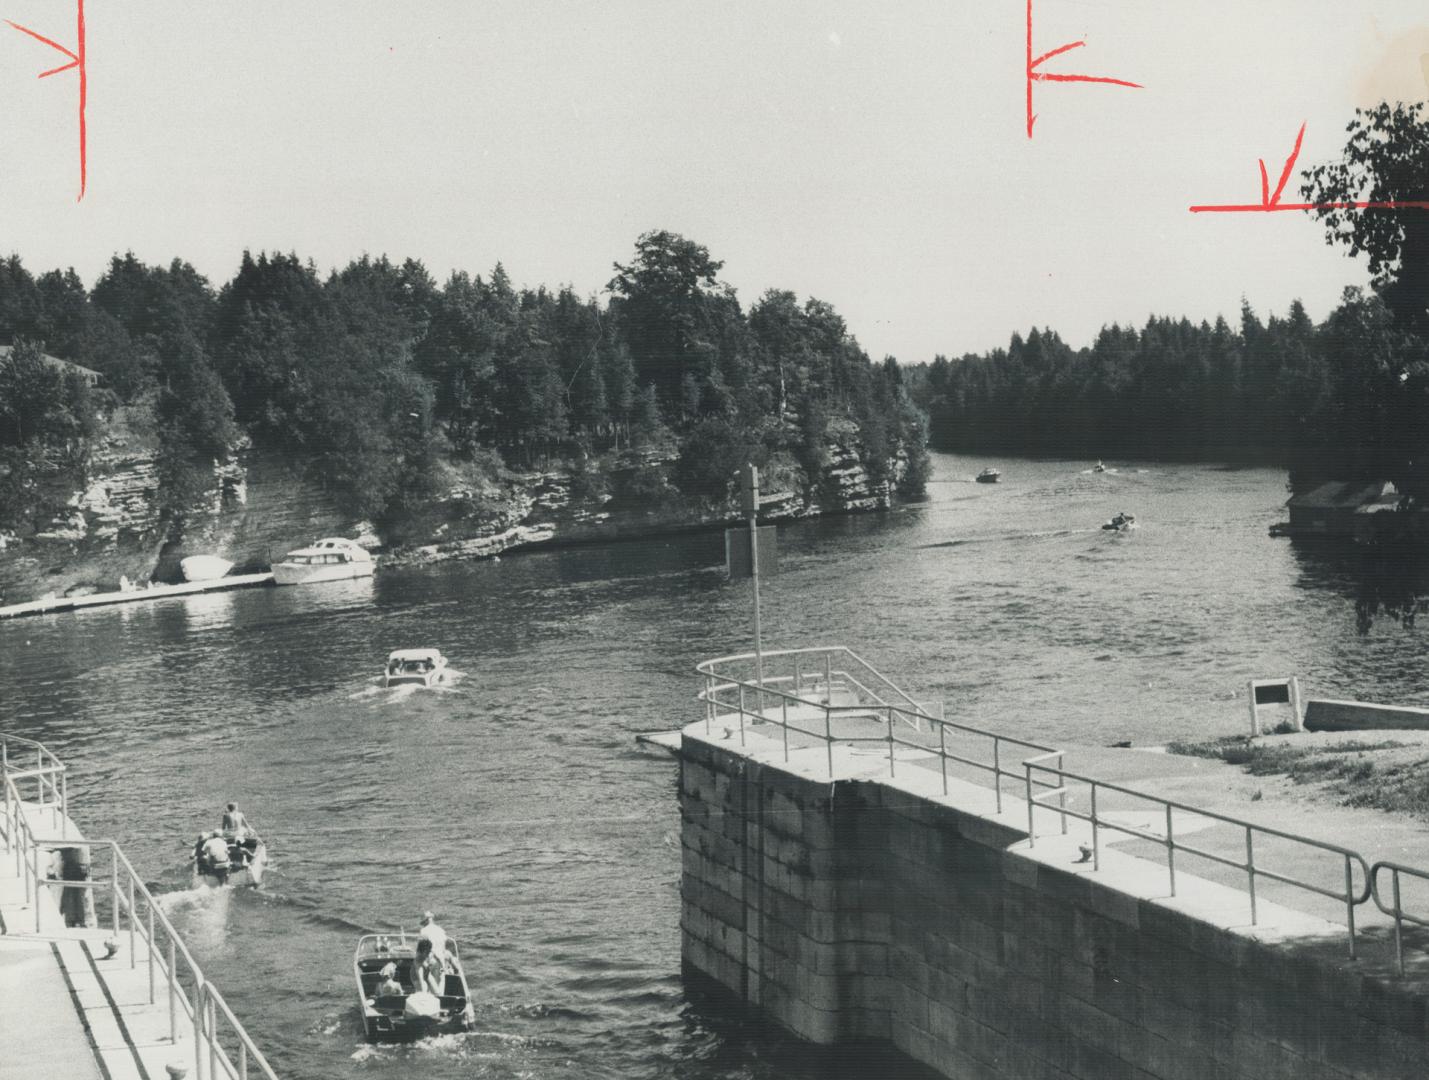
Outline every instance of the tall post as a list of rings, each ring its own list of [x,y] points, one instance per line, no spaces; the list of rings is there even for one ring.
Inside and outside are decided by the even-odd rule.
[[[762,717],[763,705],[763,687],[764,681],[762,651],[759,556],[758,549],[758,528],[757,519],[759,502],[758,469],[751,464],[746,464],[741,472],[741,489],[742,507],[747,517],[749,526],[754,615],[753,619],[757,684],[759,689],[757,710]]]

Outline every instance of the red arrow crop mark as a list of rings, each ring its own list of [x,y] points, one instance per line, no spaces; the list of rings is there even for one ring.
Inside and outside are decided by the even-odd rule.
[[[78,71],[79,91],[78,129],[79,133],[80,187],[77,201],[84,199],[87,183],[87,73],[84,0],[76,0],[77,14],[76,47],[74,51],[28,28],[8,20],[4,21],[14,29],[48,46],[69,58],[69,62],[42,72],[37,77],[42,79],[74,69]]]
[[[1038,70],[1039,66],[1051,58],[1076,48],[1085,46],[1086,42],[1082,40],[1063,45],[1033,59],[1033,0],[1027,0],[1026,23],[1026,62],[1025,71],[1026,105],[1026,128],[1028,139],[1032,138],[1036,115],[1033,108],[1033,85],[1034,81],[1099,83],[1134,88],[1144,88],[1140,84],[1115,78],[1074,74],[1047,73]]]
[[[1219,213],[1307,211],[1326,209],[1416,209],[1429,210],[1429,200],[1398,200],[1284,204],[1280,199],[1302,147],[1307,124],[1302,123],[1292,151],[1285,163],[1274,192],[1270,192],[1264,159],[1258,159],[1261,182],[1261,202],[1257,204],[1235,204],[1193,205],[1188,209],[1193,213]]]

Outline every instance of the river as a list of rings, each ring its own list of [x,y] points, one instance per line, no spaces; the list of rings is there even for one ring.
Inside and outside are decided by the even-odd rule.
[[[750,647],[750,587],[724,581],[722,537],[707,533],[393,570],[367,582],[224,593],[0,623],[0,729],[41,739],[69,764],[73,813],[89,836],[115,836],[149,879],[203,964],[284,1077],[679,1078],[683,1080],[803,1080],[814,1075],[797,1049],[739,1026],[686,996],[679,972],[679,825],[672,760],[635,747],[635,732],[671,728],[698,718],[694,662]],[[944,698],[949,717],[1057,743],[1156,742],[1244,730],[1246,679],[1300,673],[1310,693],[1414,704],[1429,695],[1423,636],[1384,616],[1357,632],[1355,562],[1267,538],[1266,527],[1283,516],[1284,474],[1273,470],[1120,463],[1094,474],[1085,461],[1003,461],[1000,485],[970,482],[986,460],[938,454],[928,500],[897,511],[781,526],[779,572],[763,589],[766,647],[847,644],[920,699]],[[461,943],[478,1002],[476,1031],[402,1049],[364,1046],[350,968],[358,932],[414,923],[428,907]],[[184,857],[198,829],[213,827],[231,798],[269,838],[274,862],[263,891],[188,892]],[[381,690],[373,682],[390,648],[439,646],[461,674],[443,690]],[[1139,529],[1116,535],[1098,527],[1119,509],[1136,514]]]

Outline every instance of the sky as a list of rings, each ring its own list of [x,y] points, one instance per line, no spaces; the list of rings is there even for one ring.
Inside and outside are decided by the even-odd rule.
[[[1074,345],[1088,344],[1103,324],[1142,324],[1151,314],[1235,319],[1244,297],[1263,317],[1300,298],[1316,320],[1367,273],[1303,213],[1191,215],[1190,204],[1258,202],[1262,157],[1273,184],[1303,122],[1302,166],[1337,158],[1356,105],[1429,98],[1429,11],[1420,0],[1196,0],[1034,0],[1034,56],[1083,38],[1087,45],[1046,61],[1041,70],[1122,78],[1144,87],[1038,82],[1034,138],[1026,137],[1026,0],[894,0],[808,3],[791,0],[388,1],[85,0],[88,191],[78,194],[78,73],[34,77],[67,59],[35,39],[0,25],[0,91],[8,105],[0,135],[0,252],[16,252],[33,272],[72,265],[91,285],[113,254],[130,250],[149,263],[185,258],[218,285],[232,276],[244,249],[294,251],[326,271],[364,253],[419,258],[440,281],[454,269],[485,273],[500,260],[516,283],[602,295],[616,261],[628,261],[641,232],[668,228],[707,246],[747,307],[771,286],[832,302],[869,353],[914,362],[1004,346],[1012,332],[1049,325]],[[74,48],[77,0],[0,0],[0,16]]]

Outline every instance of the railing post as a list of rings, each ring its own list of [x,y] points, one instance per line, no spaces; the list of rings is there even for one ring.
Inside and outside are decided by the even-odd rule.
[[[172,1044],[177,1044],[177,993],[176,948],[174,940],[170,935],[168,946],[168,989],[170,1025],[170,1039]]]
[[[216,1036],[217,1020],[217,1013],[216,1006],[211,996],[207,992],[207,984],[205,984],[205,993],[206,1009],[208,1017],[209,1075],[210,1080],[214,1080],[218,1077],[217,1064],[217,1057],[218,1045]]]
[[[1000,815],[1003,811],[1003,801],[1001,787],[1000,748],[1000,738],[994,734],[993,738],[995,795],[996,812]]]
[[[62,838],[67,838],[67,829],[69,821],[68,813],[67,790],[67,773],[62,771],[60,779],[61,783],[60,794],[61,833]]]
[[[1392,867],[1395,927],[1395,942],[1397,969],[1400,976],[1404,976],[1404,969],[1402,939],[1402,916],[1399,873],[1397,868]]]
[[[1171,896],[1176,897],[1175,854],[1175,846],[1173,828],[1173,813],[1171,805],[1168,803],[1165,808],[1166,814],[1166,825],[1168,868]]]
[[[195,1080],[203,1080],[203,1043],[204,1013],[206,1005],[204,994],[204,985],[200,982],[195,989],[195,997],[193,1011],[194,1035],[193,1039],[195,1058]]]
[[[32,846],[32,859],[34,886],[33,902],[35,917],[35,931],[38,935],[41,931],[41,889],[40,866],[40,848],[37,844]]]
[[[894,725],[893,709],[890,705],[886,711],[886,718],[889,756],[890,778],[894,777],[895,773],[895,749],[893,725]]]
[[[746,708],[745,687],[742,680],[739,685],[739,702],[740,728],[740,741],[742,748],[745,744],[745,712]]]
[[[149,1004],[155,1004],[155,951],[154,910],[151,902],[147,905],[148,925],[148,947],[147,951],[148,973]]]
[[[1349,934],[1349,954],[1351,959],[1356,959],[1356,932],[1353,896],[1353,875],[1350,857],[1347,853],[1344,858],[1347,919],[1347,923]]]
[[[1033,767],[1030,762],[1023,762],[1026,773],[1026,800],[1028,811],[1029,848],[1035,847],[1035,805],[1033,801],[1032,782],[1032,773]]]
[[[940,721],[938,725],[939,735],[939,747],[940,767],[942,779],[942,792],[944,796],[948,796],[947,756],[946,758],[945,735],[946,725]]]
[[[783,739],[783,751],[784,761],[787,763],[789,759],[788,726],[788,699],[787,695],[781,695]]]
[[[1099,828],[1097,814],[1097,785],[1093,780],[1090,790],[1090,814],[1093,844],[1093,860],[1094,870],[1099,871],[1100,863]]]
[[[1253,827],[1248,824],[1245,828],[1246,854],[1249,891],[1251,907],[1251,917],[1252,925],[1258,925],[1258,919],[1256,889],[1253,850]]]
[[[37,747],[36,752],[36,769],[37,803],[42,808],[46,805],[44,794],[44,782],[42,756],[41,750]]]
[[[136,946],[136,921],[134,879],[131,874],[128,879],[128,911],[129,933],[129,948],[131,963],[131,970],[137,967]],[[114,857],[116,864],[118,860],[117,844],[114,853]]]
[[[826,726],[825,737],[829,779],[832,780],[834,775],[833,756],[833,740],[831,728],[831,705],[825,704],[825,716]]]
[[[110,891],[112,910],[112,931],[116,936],[119,931],[119,918],[120,898],[118,886],[118,861],[111,848],[111,872]]]
[[[1064,756],[1060,752],[1057,757],[1058,779],[1058,796],[1061,820],[1061,831],[1063,835],[1068,835],[1068,824],[1066,812],[1066,779],[1064,773]]]

